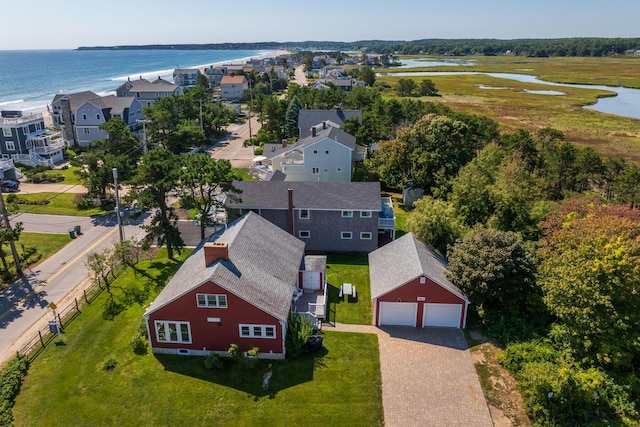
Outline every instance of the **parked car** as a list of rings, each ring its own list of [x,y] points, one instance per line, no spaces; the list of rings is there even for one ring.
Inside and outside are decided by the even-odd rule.
[[[2,180],[0,183],[0,187],[3,192],[18,192],[19,190],[19,182],[11,180]]]

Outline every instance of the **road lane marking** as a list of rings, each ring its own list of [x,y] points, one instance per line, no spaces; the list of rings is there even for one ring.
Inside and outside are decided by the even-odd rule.
[[[95,242],[72,260],[64,263],[62,267],[45,280],[33,290],[18,301],[6,311],[0,315],[0,320],[1,320],[23,303],[42,289],[52,280],[56,278],[89,252],[117,231],[117,227],[115,227]]]

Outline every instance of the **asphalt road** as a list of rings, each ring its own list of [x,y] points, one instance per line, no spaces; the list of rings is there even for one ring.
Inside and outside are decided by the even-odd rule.
[[[99,219],[76,217],[28,214],[20,214],[12,218],[12,222],[21,221],[25,231],[51,233],[67,234],[69,229],[79,225],[82,234],[70,240],[66,246],[31,270],[25,269],[25,276],[0,292],[0,364],[13,357],[18,349],[15,344],[36,325],[45,326],[52,316],[52,312],[48,305],[53,301],[56,305],[79,286],[88,286],[88,269],[85,264],[86,257],[89,253],[113,246],[119,237],[115,223],[115,217]],[[141,232],[139,226],[141,222],[124,226],[125,238],[133,236]]]
[[[219,159],[229,159],[233,167],[242,168],[248,168],[252,160],[255,156],[253,153],[253,147],[245,147],[244,143],[249,137],[249,122],[239,124],[233,124],[227,127],[227,131],[231,136],[225,140],[217,142],[211,150],[209,150],[212,158]],[[254,136],[261,127],[256,117],[252,117],[251,122],[251,135]]]

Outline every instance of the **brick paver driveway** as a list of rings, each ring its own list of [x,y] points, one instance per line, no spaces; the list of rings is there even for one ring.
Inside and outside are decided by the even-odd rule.
[[[383,404],[385,425],[390,427],[427,426],[475,426],[492,427],[493,423],[461,330],[446,328],[378,327],[359,325],[337,324],[334,330],[341,331],[377,333],[379,341]]]

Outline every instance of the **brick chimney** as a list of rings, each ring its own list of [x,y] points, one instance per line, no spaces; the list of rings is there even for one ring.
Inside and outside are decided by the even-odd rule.
[[[327,122],[325,121],[323,121],[323,130],[326,129],[327,129]]]
[[[287,146],[287,139],[283,139],[282,142],[282,148],[286,148]]]
[[[220,259],[229,259],[228,248],[228,243],[213,242],[209,242],[204,245],[205,266],[207,266],[216,261]]]
[[[316,137],[316,128],[314,125],[311,129],[312,137]]]

